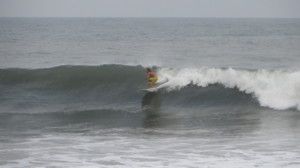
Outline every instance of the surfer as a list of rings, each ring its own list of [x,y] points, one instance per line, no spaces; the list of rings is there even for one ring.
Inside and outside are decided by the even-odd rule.
[[[158,79],[157,74],[154,72],[155,71],[150,68],[147,68],[147,75],[148,85],[150,88],[155,86]]]

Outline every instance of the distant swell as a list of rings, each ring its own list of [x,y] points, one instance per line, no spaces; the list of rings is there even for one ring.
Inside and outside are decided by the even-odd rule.
[[[42,69],[4,69],[0,70],[0,113],[11,113],[9,112],[28,113],[54,112],[61,111],[83,111],[95,109],[112,109],[130,111],[140,111],[143,102],[148,98],[141,89],[146,88],[145,68],[141,66],[111,65],[102,65],[100,66],[64,66]],[[174,69],[161,67],[157,69],[160,80],[168,79],[169,81],[161,86],[160,95],[159,99],[161,106],[180,107],[190,107],[194,108],[222,106],[248,105],[255,106],[259,105],[276,109],[283,109],[296,108],[300,111],[300,72],[296,71],[292,72],[276,70],[251,70],[207,68],[191,69],[193,68],[179,69]]]

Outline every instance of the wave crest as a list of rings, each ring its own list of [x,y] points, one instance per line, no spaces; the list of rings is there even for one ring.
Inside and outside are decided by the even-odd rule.
[[[192,68],[179,69],[161,68],[159,71],[160,78],[165,78],[169,79],[169,82],[160,87],[166,88],[169,91],[178,90],[189,85],[194,85],[202,87],[206,87],[212,84],[220,84],[227,88],[236,88],[240,91],[244,92],[248,94],[252,94],[257,99],[261,106],[264,106],[282,110],[282,109],[295,108],[300,109],[300,71],[292,72],[277,70],[272,71],[270,70],[238,70],[231,68],[226,69],[216,68],[210,68],[190,69]]]

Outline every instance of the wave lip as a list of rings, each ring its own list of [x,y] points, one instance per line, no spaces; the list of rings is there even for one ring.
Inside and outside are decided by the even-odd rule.
[[[201,68],[197,69],[193,68],[176,69],[164,68],[159,69],[159,76],[162,78],[168,78],[169,82],[160,87],[162,87],[169,91],[175,90],[179,90],[192,84],[198,86],[202,87],[206,87],[212,84],[220,84],[227,88],[236,88],[240,91],[251,94],[257,99],[261,106],[269,107],[280,110],[292,108],[296,108],[300,111],[300,72],[298,71],[292,72],[280,70],[242,70],[230,68],[225,69],[219,68]]]

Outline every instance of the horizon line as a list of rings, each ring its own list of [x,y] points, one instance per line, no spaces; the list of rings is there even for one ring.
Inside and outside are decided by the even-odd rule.
[[[210,17],[192,16],[170,16],[172,17],[164,16],[142,16],[144,17],[138,16],[125,16],[127,17],[119,16],[0,16],[0,18],[113,18],[123,19],[130,18],[168,18],[200,18],[221,19],[300,19],[300,17],[219,17],[221,16],[215,17]]]

